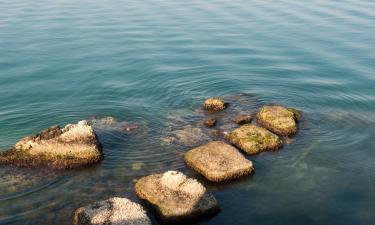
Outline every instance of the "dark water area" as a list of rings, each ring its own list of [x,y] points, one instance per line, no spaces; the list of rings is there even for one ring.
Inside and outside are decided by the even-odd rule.
[[[30,135],[54,124],[63,125],[96,116],[100,118],[111,116],[121,123],[137,123],[140,127],[133,132],[122,132],[115,127],[95,126],[98,136],[103,145],[105,159],[97,166],[71,171],[53,171],[42,169],[23,169],[0,166],[0,225],[71,224],[75,208],[114,196],[127,197],[138,202],[132,186],[137,179],[150,173],[179,170],[202,181],[219,201],[222,211],[215,217],[194,223],[212,225],[282,224],[357,225],[369,225],[375,222],[375,38],[375,2],[363,0],[329,1],[226,1],[222,0],[206,1],[104,1],[69,0],[55,1],[0,0],[0,151],[5,151],[23,136]],[[205,141],[217,138],[200,124],[204,114],[199,109],[204,99],[211,96],[223,96],[236,104],[222,118],[244,111],[254,112],[265,104],[275,103],[297,108],[304,112],[299,133],[280,151],[246,157],[253,161],[256,171],[253,176],[231,183],[218,185],[208,182],[185,166],[182,153]],[[192,143],[181,141],[181,134],[198,127],[194,137],[186,140],[198,140]],[[233,127],[218,123],[219,130],[226,131]]]

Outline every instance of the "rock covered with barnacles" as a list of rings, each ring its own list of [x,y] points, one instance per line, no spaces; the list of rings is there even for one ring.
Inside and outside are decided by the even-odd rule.
[[[62,129],[56,125],[49,128],[35,135],[26,137],[17,142],[13,148],[5,152],[0,153],[0,164],[10,164],[18,166],[26,166],[30,167],[45,166],[55,169],[68,169],[86,166],[96,163],[102,160],[103,156],[100,143],[92,127],[85,121],[81,121],[76,124],[68,124]]]
[[[232,146],[221,141],[212,141],[207,144],[193,149],[189,151],[185,154],[185,160],[188,165],[196,171],[200,173],[209,180],[214,182],[218,182],[230,180],[251,174],[254,170],[252,162],[246,159],[237,149]]]
[[[73,222],[74,225],[151,225],[151,222],[145,211],[142,206],[125,198],[114,197],[103,201],[96,202],[86,206],[80,208],[75,211]]]
[[[163,221],[174,222],[195,218],[206,215],[215,214],[220,210],[218,203],[213,195],[200,183],[196,179],[189,178],[180,172],[174,171],[169,171],[162,174],[153,174],[139,179],[135,185],[135,189],[136,193],[139,198],[148,202],[155,208],[158,214]]]

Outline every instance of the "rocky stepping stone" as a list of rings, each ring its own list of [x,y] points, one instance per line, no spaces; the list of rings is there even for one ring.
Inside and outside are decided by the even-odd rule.
[[[286,108],[282,106],[265,106],[260,109],[256,116],[257,121],[260,125],[268,129],[276,134],[283,136],[289,136],[294,135],[297,131],[297,119],[301,116],[301,112],[297,110],[289,108]]]
[[[185,160],[188,165],[196,171],[200,173],[209,180],[214,182],[218,182],[230,180],[244,176],[252,173],[254,169],[252,162],[246,159],[237,149],[232,146],[221,141],[212,141],[205,145],[195,148],[191,150],[185,154]]]
[[[102,160],[103,156],[101,149],[101,146],[93,129],[86,121],[81,121],[76,124],[68,124],[62,129],[58,126],[53,126],[33,136],[26,137],[17,142],[13,148],[7,151],[0,153],[0,164],[10,164],[18,166],[31,166],[29,167],[46,166],[55,169],[70,169],[85,166],[96,163]]]
[[[249,124],[240,127],[225,135],[226,139],[227,139],[233,144],[248,154],[256,154],[265,151],[272,150],[276,150],[282,147],[282,142],[280,138],[276,135],[264,128]]]
[[[115,197],[104,201],[100,201],[78,209],[75,212],[73,222],[74,225],[151,225],[151,222],[144,209],[138,204],[133,202],[128,199],[124,198]]]
[[[183,220],[191,219],[205,215],[211,215],[219,212],[220,208],[214,196],[200,183],[197,180],[186,177],[183,173],[176,171],[169,171],[163,174],[155,174],[143,177],[135,183],[135,189],[136,193],[139,198],[148,202],[155,208],[158,214],[163,221],[172,222],[179,222]]]

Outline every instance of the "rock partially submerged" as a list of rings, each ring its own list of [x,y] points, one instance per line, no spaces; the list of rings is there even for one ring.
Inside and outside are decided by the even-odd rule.
[[[217,119],[210,119],[212,118],[204,120],[203,124],[207,127],[214,127],[215,126],[217,121],[215,120]]]
[[[212,97],[214,98],[210,98],[206,100],[205,99],[204,105],[205,106],[203,106],[205,110],[212,112],[220,111],[225,109],[225,104],[223,100],[219,97]]]
[[[300,112],[294,109],[289,109],[282,106],[278,106],[265,106],[261,108],[256,117],[258,123],[262,126],[279,135],[285,136],[289,136],[294,135],[297,131],[297,124],[296,119],[301,115]]]
[[[169,171],[163,174],[155,174],[143,177],[135,184],[135,189],[136,193],[139,198],[148,202],[154,207],[162,220],[170,222],[177,222],[182,220],[191,219],[201,216],[217,213],[220,209],[214,196],[206,190],[204,186],[196,180],[187,177],[182,173],[175,171]]]
[[[251,123],[252,119],[252,116],[249,114],[242,114],[234,118],[234,122],[238,124],[239,125],[243,125],[249,123]]]
[[[73,223],[75,225],[151,225],[151,222],[144,209],[140,205],[129,200],[125,198],[114,197],[104,201],[100,201],[78,209],[75,212]]]
[[[188,165],[195,170],[200,173],[204,176],[209,180],[214,182],[218,182],[225,181],[241,177],[252,173],[254,169],[252,162],[246,159],[237,149],[226,143],[221,141],[214,141],[207,144],[191,150],[185,154],[185,160]]]
[[[280,138],[276,135],[264,128],[259,127],[254,125],[247,124],[242,126],[227,134],[226,137],[230,142],[245,152],[249,154],[256,154],[264,151],[271,150],[276,150],[282,147],[282,142]]]
[[[187,126],[186,125],[183,129],[175,131],[176,140],[179,144],[180,143],[185,146],[190,146],[190,147],[198,145],[210,140],[210,137],[204,133],[202,129],[197,127]]]
[[[0,164],[12,164],[18,166],[29,166],[33,167],[40,166],[46,166],[55,169],[70,169],[85,166],[96,163],[102,160],[103,156],[101,149],[101,146],[93,129],[86,121],[81,121],[76,124],[68,124],[62,129],[58,126],[53,126],[33,136],[26,137],[17,142],[13,148],[0,154]]]

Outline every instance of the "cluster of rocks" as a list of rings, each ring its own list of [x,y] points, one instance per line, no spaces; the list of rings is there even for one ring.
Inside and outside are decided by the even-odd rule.
[[[205,143],[186,152],[184,158],[187,165],[210,181],[215,182],[225,182],[252,174],[254,170],[253,163],[238,150],[251,155],[266,151],[272,151],[280,149],[283,144],[283,137],[289,137],[295,134],[298,129],[297,122],[301,116],[301,111],[277,105],[263,106],[257,113],[255,117],[258,125],[252,124],[253,118],[251,114],[240,114],[232,119],[231,122],[237,124],[236,128],[222,134],[224,139],[213,141],[198,128],[188,125],[183,129],[177,132],[175,137],[182,142],[197,144],[202,141],[202,135]],[[94,118],[89,122],[81,121],[76,124],[69,124],[62,128],[55,126],[35,135],[23,138],[11,149],[0,154],[0,164],[11,164],[21,166],[46,166],[58,169],[70,169],[89,165],[98,162],[103,159],[101,145],[97,138],[92,125],[101,126],[114,125],[126,131],[138,128],[137,126],[117,123],[112,117],[100,119]],[[170,223],[185,221],[205,215],[212,215],[218,213],[220,209],[218,202],[210,191],[208,191],[199,181],[188,177],[179,171],[169,171],[159,174],[152,174],[141,178],[136,182],[134,187],[136,196],[155,210],[160,220]],[[151,220],[142,206],[125,198],[114,197],[109,199],[91,204],[76,210],[73,221],[73,225],[100,225],[104,224],[145,225],[151,224]],[[203,108],[208,112],[208,117],[202,123],[211,130],[219,121],[210,116],[227,109],[229,105],[220,98],[216,97],[205,100]],[[200,136],[199,140],[195,140],[195,136]]]

